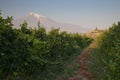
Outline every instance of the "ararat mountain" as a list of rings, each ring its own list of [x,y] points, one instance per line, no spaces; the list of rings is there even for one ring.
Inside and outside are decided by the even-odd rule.
[[[27,21],[29,27],[33,28],[37,28],[38,24],[39,21],[40,23],[40,24],[44,26],[48,32],[52,27],[55,28],[60,28],[61,31],[75,32],[82,33],[87,31],[88,30],[80,26],[76,25],[63,23],[57,22],[51,19],[41,15],[34,13],[30,13],[26,16],[25,16],[13,21],[14,26],[16,27],[14,28],[20,28],[20,26],[19,25],[23,23],[25,21]]]

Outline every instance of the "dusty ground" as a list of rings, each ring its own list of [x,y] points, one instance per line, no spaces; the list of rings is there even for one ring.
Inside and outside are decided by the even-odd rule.
[[[88,48],[87,48],[78,56],[77,61],[79,61],[80,66],[75,76],[73,77],[68,78],[68,80],[94,80],[94,77],[93,76],[88,69],[86,65],[86,63],[90,55],[89,55],[92,51],[95,46],[95,45],[94,41],[92,44],[90,44]]]

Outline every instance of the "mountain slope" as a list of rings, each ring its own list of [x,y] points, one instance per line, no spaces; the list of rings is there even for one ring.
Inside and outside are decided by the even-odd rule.
[[[23,20],[26,20],[28,24],[29,27],[33,28],[37,28],[37,25],[39,21],[40,21],[40,22],[47,30],[48,31],[52,28],[50,27],[59,28],[60,28],[61,31],[76,32],[82,33],[87,31],[88,30],[80,26],[71,24],[61,23],[55,21],[42,15],[41,15],[34,13],[30,13],[26,16],[25,16],[13,21],[13,23],[15,27],[15,28],[19,28],[19,25],[25,21]]]

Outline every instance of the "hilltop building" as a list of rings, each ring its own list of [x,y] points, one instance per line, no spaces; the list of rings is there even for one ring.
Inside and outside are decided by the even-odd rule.
[[[92,38],[96,38],[99,34],[103,32],[105,30],[101,30],[96,27],[94,30],[87,33],[85,33],[85,35]]]

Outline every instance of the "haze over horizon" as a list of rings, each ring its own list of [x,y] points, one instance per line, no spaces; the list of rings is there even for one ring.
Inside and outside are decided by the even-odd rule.
[[[120,9],[119,11],[120,5],[120,0],[38,0],[34,1],[30,0],[0,0],[0,10],[2,10],[2,14],[4,17],[9,16],[13,16],[14,19],[16,19],[28,14],[28,13],[33,12],[37,13],[50,18],[56,21],[66,23],[74,24],[79,25],[83,27],[94,28],[96,27],[101,28],[106,28],[110,26],[114,23],[118,23],[116,22],[120,21]]]

